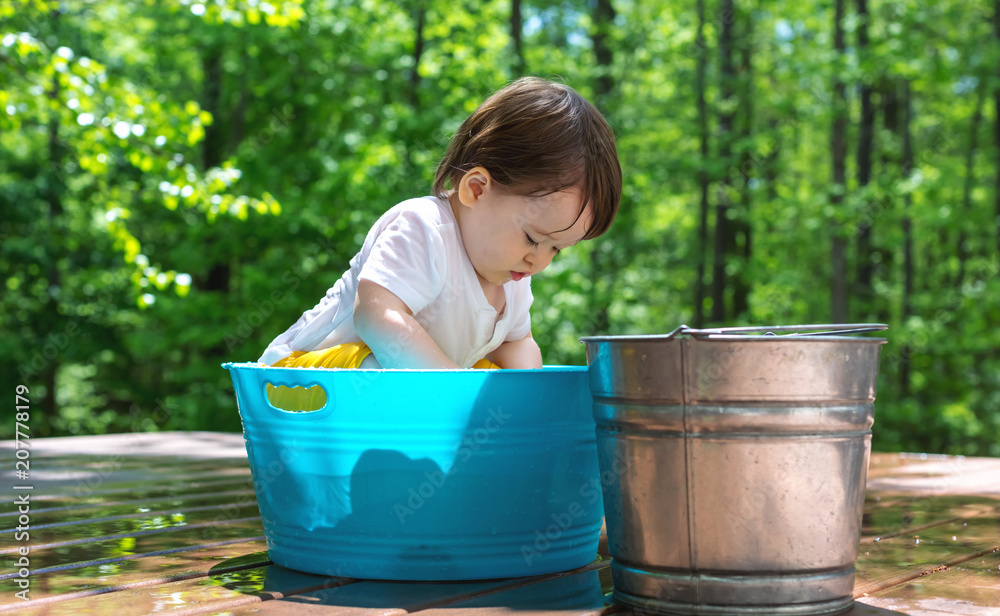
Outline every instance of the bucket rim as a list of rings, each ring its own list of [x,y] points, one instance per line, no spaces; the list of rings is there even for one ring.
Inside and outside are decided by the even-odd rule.
[[[607,342],[646,342],[692,340],[699,342],[732,342],[765,343],[792,342],[798,344],[819,341],[825,341],[848,342],[862,344],[887,344],[887,338],[867,337],[860,338],[842,335],[780,336],[722,334],[714,334],[692,338],[679,338],[673,333],[666,334],[648,334],[587,336],[579,338],[579,341],[585,344]]]
[[[587,372],[588,366],[584,365],[544,365],[539,369],[503,369],[485,370],[463,369],[355,369],[310,367],[305,369],[319,373],[361,373],[365,374],[380,373],[426,374],[435,375],[473,374],[477,375],[490,374],[539,374],[568,373]],[[276,367],[257,362],[224,362],[220,367],[230,370],[302,371],[302,367]]]
[[[749,341],[806,340],[847,341],[872,344],[881,344],[888,342],[886,338],[863,337],[859,338],[847,334],[868,333],[887,330],[889,325],[881,323],[835,323],[831,324],[750,326],[702,329],[681,325],[668,333],[660,334],[637,334],[585,336],[578,339],[585,344],[604,342],[645,342],[668,341],[679,336],[700,341]]]

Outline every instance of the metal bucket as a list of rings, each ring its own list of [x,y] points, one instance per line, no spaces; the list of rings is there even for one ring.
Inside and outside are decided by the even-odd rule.
[[[879,350],[885,339],[847,336],[842,334],[886,329],[883,324],[693,330],[684,326],[667,335],[586,337],[586,342],[609,544],[615,600],[647,611],[669,614],[830,614],[851,607],[870,445]],[[748,335],[765,331],[791,335]]]

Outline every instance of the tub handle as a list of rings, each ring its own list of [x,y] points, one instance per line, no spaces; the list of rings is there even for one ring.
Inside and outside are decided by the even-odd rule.
[[[311,421],[319,420],[331,414],[334,409],[335,403],[329,382],[321,383],[311,374],[309,369],[298,368],[284,369],[270,369],[270,374],[263,375],[259,382],[260,393],[267,408],[272,414],[286,420]],[[319,388],[325,398],[323,405],[318,408],[310,410],[291,410],[279,407],[272,402],[271,395],[276,387],[287,387],[286,394],[296,391],[292,388],[302,388],[297,391],[302,394],[315,388]]]
[[[227,362],[221,366],[228,370],[232,378],[239,411],[243,420],[263,420],[270,414],[283,420],[298,421],[315,421],[328,416],[333,412],[336,405],[335,393],[332,379],[325,379],[321,384],[318,369],[270,367],[258,362],[248,363]],[[325,403],[320,408],[310,411],[292,411],[283,409],[272,404],[268,392],[269,386],[299,387],[306,389],[318,386],[326,396]]]
[[[826,324],[740,327],[696,329],[682,325],[667,336],[672,337],[678,334],[689,335],[696,338],[704,338],[716,335],[737,335],[759,333],[766,335],[801,336],[844,335],[888,330],[888,325],[879,323],[853,323],[849,324]]]

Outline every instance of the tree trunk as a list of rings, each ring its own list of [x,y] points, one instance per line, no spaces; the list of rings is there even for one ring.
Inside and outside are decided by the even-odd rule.
[[[221,109],[222,77],[222,51],[213,45],[202,58],[202,64],[204,81],[201,107],[212,115],[213,119],[212,123],[205,127],[205,136],[202,144],[203,168],[208,169],[220,166],[223,158],[222,120],[224,116]]]
[[[874,119],[875,113],[872,101],[872,86],[864,79],[860,91],[861,112],[857,158],[857,172],[859,189],[864,192],[870,181],[872,170],[872,155],[874,139]],[[873,295],[872,286],[872,278],[873,274],[871,240],[873,217],[867,216],[859,220],[857,231],[857,255],[856,290],[863,306],[870,307],[870,302]],[[867,0],[856,0],[858,16],[857,34],[859,59],[863,64],[866,60],[869,41],[868,32],[868,15]]]
[[[593,27],[591,33],[593,47],[597,63],[594,87],[596,105],[606,116],[611,108],[610,100],[614,85],[611,73],[613,53],[608,43],[609,34],[615,17],[615,10],[610,0],[596,0],[592,15]],[[593,271],[590,315],[593,319],[593,326],[595,333],[606,333],[610,326],[609,311],[617,269],[613,263],[608,264],[609,253],[594,249],[591,253],[591,266]],[[612,232],[613,237],[622,245],[630,245],[627,239],[631,236],[632,218],[632,209],[623,206],[618,213]]]
[[[413,65],[410,77],[410,101],[411,105],[415,110],[419,108],[419,84],[420,80],[419,71],[419,67],[425,44],[424,37],[424,30],[426,18],[426,0],[417,0],[416,9],[415,38],[413,56]]]
[[[912,299],[914,284],[914,268],[911,212],[912,198],[908,192],[904,197],[904,211],[902,223],[904,246],[903,264],[904,284],[902,302],[902,319],[904,324],[913,313],[912,306]],[[909,81],[904,81],[903,145],[901,166],[903,177],[907,177],[912,172],[913,164],[913,156],[911,134],[912,111],[910,101],[910,90]],[[900,355],[901,359],[899,377],[902,396],[908,396],[910,392],[910,355],[913,349],[908,345],[904,344]]]
[[[241,53],[240,72],[240,86],[239,95],[236,108],[232,116],[232,127],[230,132],[229,147],[229,152],[235,152],[243,140],[245,131],[246,107],[248,95],[248,89],[249,56],[245,48]]]
[[[709,161],[709,143],[707,106],[705,93],[706,89],[707,55],[704,36],[705,14],[704,0],[697,0],[698,24],[696,36],[697,61],[696,78],[696,92],[699,129],[700,151],[700,166],[698,176],[700,192],[699,222],[697,256],[697,269],[694,308],[694,322],[696,328],[704,327],[705,276],[707,243],[707,231],[709,208],[709,189],[710,185],[707,169]]]
[[[224,115],[221,108],[222,92],[222,51],[217,47],[212,46],[202,58],[203,75],[202,108],[213,115],[213,123],[205,128],[205,136],[202,146],[203,170],[221,166],[223,158],[222,119]],[[229,262],[210,264],[207,276],[204,281],[204,289],[210,291],[230,292],[231,272]]]
[[[594,30],[592,38],[598,73],[595,85],[595,96],[598,107],[606,113],[608,109],[608,98],[614,87],[613,78],[611,74],[612,56],[612,51],[608,43],[608,37],[615,18],[616,12],[610,0],[596,0],[593,18]]]
[[[523,28],[521,10],[521,0],[511,0],[511,16],[510,27],[514,56],[514,63],[513,70],[515,77],[523,76],[525,70],[525,62],[523,54],[522,41]]]
[[[981,80],[975,108],[970,124],[969,146],[966,155],[965,165],[966,169],[963,187],[963,207],[959,223],[960,224],[957,245],[958,264],[959,268],[955,287],[960,289],[964,281],[966,265],[969,255],[967,243],[968,239],[967,229],[973,216],[972,205],[972,193],[975,183],[975,157],[978,144],[978,134],[981,128],[982,112],[985,100],[985,90]]]
[[[64,208],[62,198],[65,185],[63,170],[65,150],[60,139],[58,110],[61,106],[59,101],[60,91],[59,73],[54,73],[51,82],[51,87],[46,93],[51,111],[47,128],[48,134],[49,176],[44,193],[49,209],[49,224],[54,236],[66,237],[65,229],[61,229],[64,222]],[[46,363],[42,376],[46,394],[40,403],[41,415],[47,420],[33,423],[40,428],[34,436],[48,436],[59,412],[57,397],[57,376],[61,362],[58,354]],[[62,330],[63,317],[60,313],[58,297],[50,293],[45,293],[46,298],[44,302],[42,312],[45,316],[42,321],[50,328],[45,335]],[[47,273],[48,289],[59,289],[62,285],[60,265],[64,255],[63,244],[54,240],[50,245],[52,250]],[[58,33],[59,10],[53,10],[50,15],[54,32]],[[32,383],[23,383],[30,388]]]
[[[716,323],[721,323],[727,318],[725,308],[727,247],[729,243],[730,227],[728,219],[728,196],[725,186],[720,186],[716,210],[712,290],[712,305],[711,320]],[[720,12],[723,17],[719,41],[720,83],[720,99],[729,100],[735,95],[734,90],[735,74],[733,60],[733,28],[734,4],[733,0],[721,0]],[[734,113],[728,106],[725,112],[719,115],[719,127],[718,136],[720,161],[729,168],[732,163],[732,140]]]
[[[738,317],[749,313],[749,268],[752,251],[752,237],[751,194],[750,181],[755,171],[755,163],[751,155],[751,148],[744,144],[740,156],[740,200],[739,215],[734,222],[730,246],[734,253],[739,255],[740,265],[739,271],[733,282],[733,316]],[[741,60],[739,72],[740,96],[742,116],[740,139],[742,143],[748,144],[753,132],[754,100],[752,63],[753,47],[752,16],[748,10],[743,21],[745,25],[742,38],[744,43],[741,49]]]
[[[996,166],[995,188],[996,218],[995,217],[997,227],[996,232],[997,250],[1000,254],[1000,85],[998,85],[994,91],[995,121],[994,119],[994,134],[995,142],[998,152],[998,162]],[[993,16],[994,28],[994,32],[997,40],[995,42],[996,46],[1000,46],[1000,0],[994,0],[994,12]],[[998,75],[998,84],[1000,84],[1000,75]],[[996,69],[1000,74],[1000,67]]]
[[[831,203],[838,212],[841,208],[846,190],[846,143],[847,115],[845,86],[839,75],[835,75],[833,86],[833,99],[834,113],[831,136],[833,193],[831,197]],[[840,224],[835,221],[830,221],[832,278],[831,291],[831,311],[832,321],[836,323],[847,323],[848,314],[846,246],[847,242]],[[845,50],[843,23],[844,11],[844,0],[835,0],[834,47],[838,60],[843,58]],[[841,67],[837,61],[837,71]]]

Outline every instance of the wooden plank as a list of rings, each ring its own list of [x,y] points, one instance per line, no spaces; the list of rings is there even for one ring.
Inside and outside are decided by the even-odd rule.
[[[206,577],[211,566],[244,555],[263,552],[266,547],[262,536],[252,536],[242,533],[234,533],[236,537],[224,537],[216,541],[188,543],[155,549],[159,546],[139,544],[137,550],[123,546],[116,552],[103,551],[93,553],[94,558],[85,560],[73,558],[66,562],[35,569],[29,579],[31,583],[31,596],[36,599],[44,599],[53,596],[86,591],[108,592],[121,584],[135,584],[150,579],[160,579],[166,576],[196,574]],[[5,605],[18,600],[10,594],[5,594],[0,600]],[[32,568],[36,561],[32,552]],[[7,579],[12,573],[4,572]],[[256,563],[266,562],[266,557]],[[11,580],[3,584],[14,584]]]
[[[32,509],[32,523],[42,540],[32,546],[33,602],[0,604],[0,611],[30,614],[111,614],[118,616],[162,611],[181,616],[231,611],[240,614],[400,614],[420,611],[426,616],[445,616],[444,610],[470,611],[480,616],[511,612],[600,614],[626,612],[619,606],[609,606],[606,594],[612,589],[606,560],[569,574],[517,580],[449,583],[391,583],[310,576],[267,564],[241,435],[200,435],[204,447],[216,442],[230,453],[210,461],[187,459],[193,448],[187,432],[154,437],[140,448],[129,436],[50,444],[49,457],[38,456],[39,469],[54,479]],[[849,614],[890,614],[888,601],[910,600],[915,609],[929,609],[924,599],[952,600],[951,608],[982,609],[980,598],[998,592],[989,551],[997,546],[998,502],[992,489],[997,461],[983,459],[874,454],[858,572],[858,591],[870,593]],[[17,512],[7,503],[0,505],[0,528],[8,527]],[[972,599],[936,587],[972,588]],[[964,563],[981,564],[981,574],[963,573]],[[183,517],[183,527],[168,518],[176,513]],[[607,554],[606,539],[602,537],[601,552]]]
[[[31,439],[32,456],[50,456],[89,455],[97,458],[120,457],[144,457],[167,456],[185,460],[202,459],[247,458],[243,437],[241,433],[166,431],[164,432],[142,433],[137,432],[117,434],[43,438]],[[14,448],[13,441],[0,441],[0,448]]]
[[[226,482],[251,484],[249,469],[235,466],[206,471],[194,472],[190,474],[154,473],[144,472],[140,469],[125,471],[104,470],[32,472],[30,481],[36,488],[30,493],[33,501],[56,501],[79,502],[96,501],[112,494],[140,497],[151,494],[175,493],[182,490],[193,489]],[[0,511],[9,512],[13,510],[9,503],[0,503]]]
[[[36,582],[32,590],[34,598],[51,596],[46,613],[104,612],[105,605],[118,605],[114,612],[117,616],[159,609],[182,610],[179,614],[212,613],[257,604],[263,600],[288,597],[314,589],[322,590],[331,585],[327,578],[294,572],[275,566],[233,571],[240,558],[221,562],[231,568],[223,576],[214,567],[210,576],[198,571],[200,566],[205,567],[204,560],[214,554],[183,555],[189,562],[176,562],[179,554],[167,559],[145,559],[140,570],[130,575],[124,571],[103,572],[96,566],[82,575],[61,571],[57,588]],[[320,592],[306,597],[288,599],[282,606],[294,603],[297,610],[324,605],[323,600],[347,601],[354,612],[368,594],[376,593],[383,603],[360,605],[365,609],[392,610],[394,602],[401,601],[403,606],[469,598],[469,593],[487,590],[506,585],[498,582],[449,584],[438,585],[422,583],[400,584],[364,582],[372,586],[350,591]],[[136,592],[144,588],[151,597],[163,597],[166,590],[170,591],[171,603],[150,604],[151,599],[137,599]],[[216,589],[205,589],[208,584],[223,586],[238,593],[228,594]],[[90,604],[99,593],[101,602],[96,608]],[[114,580],[114,588],[109,588],[101,583]],[[334,588],[346,582],[336,581]],[[96,579],[88,576],[106,574]],[[443,586],[435,590],[431,586]]]
[[[142,585],[128,586],[112,593],[79,597],[68,600],[18,606],[17,614],[27,616],[58,615],[79,615],[135,616],[158,612],[166,612],[176,616],[192,613],[219,613],[242,606],[252,605],[260,602],[263,598],[280,598],[282,593],[273,593],[267,590],[254,594],[241,589],[230,589],[227,575],[219,575],[169,581],[157,581],[151,586]],[[267,566],[242,570],[244,577],[265,579]],[[291,589],[291,592],[306,592],[316,589],[314,585]],[[327,580],[323,583],[350,583],[351,580]]]
[[[158,587],[188,581],[208,580],[210,566],[223,563],[223,571],[269,564],[264,551],[263,533],[246,458],[184,460],[164,450],[192,447],[190,441],[171,437],[143,447],[134,457],[121,455],[121,437],[86,438],[84,442],[67,438],[54,444],[47,438],[34,442],[32,476],[37,491],[32,493],[31,603],[3,601],[0,611],[23,611],[27,604],[43,613],[121,612],[146,613],[155,606],[135,600],[137,591],[155,597]],[[0,513],[0,526],[14,522],[16,510]],[[250,563],[233,558],[257,552],[256,558]],[[89,455],[77,455],[82,445],[97,450]],[[40,452],[58,450],[56,456],[42,456]],[[10,577],[8,572],[1,572],[0,579]],[[225,434],[221,440],[234,440]]]
[[[151,587],[140,586],[124,588],[113,593],[44,604],[30,604],[16,612],[25,616],[90,614],[116,616],[131,616],[153,612],[168,613],[172,616],[192,616],[197,614],[282,612],[292,614],[355,615],[362,614],[405,614],[408,606],[432,604],[462,598],[485,591],[510,585],[510,581],[464,582],[446,583],[359,582],[344,578],[331,578],[300,573],[272,565],[194,579],[187,579],[157,584]],[[251,608],[244,612],[237,612],[241,608]]]
[[[1000,501],[986,497],[978,498],[974,497],[964,498],[953,496],[935,496],[896,500],[887,505],[865,512],[862,519],[862,544],[876,542],[902,534],[915,532],[922,529],[974,517],[996,516]]]
[[[183,559],[181,548],[225,541],[229,539],[246,541],[260,538],[263,532],[259,519],[240,522],[234,521],[195,529],[182,527],[182,532],[176,532],[172,529],[160,534],[137,534],[116,538],[98,537],[86,543],[37,550],[33,547],[31,554],[32,568],[52,568],[50,573],[31,577],[33,595],[43,597],[53,594],[73,592],[91,588],[118,585],[116,579],[119,569],[134,570],[143,566],[141,562],[136,562],[122,557],[160,552],[173,554],[172,559]],[[103,563],[76,571],[66,571],[58,569],[61,565],[80,563],[84,561],[101,561],[108,558],[115,559],[114,563]],[[212,534],[201,536],[190,531],[209,532]],[[206,570],[213,563],[203,563]],[[5,578],[13,573],[3,572]],[[14,600],[6,595],[3,600]]]
[[[404,614],[413,611],[412,606],[460,597],[501,587],[503,582],[477,582],[419,583],[363,581],[352,584],[287,595],[255,604],[233,612],[233,616],[254,614],[265,615],[288,615],[355,616],[370,614]],[[193,615],[207,612],[188,612]]]
[[[35,531],[68,527],[76,527],[77,535],[83,530],[82,525],[133,519],[150,519],[156,516],[164,516],[216,509],[227,512],[237,508],[247,508],[248,513],[258,512],[254,493],[251,489],[202,495],[189,500],[185,497],[173,497],[160,501],[141,501],[129,503],[114,504],[107,507],[91,506],[60,508],[53,510],[31,510],[31,528]],[[10,523],[9,519],[2,522]]]
[[[574,614],[598,616],[613,602],[606,596],[600,573],[610,570],[608,560],[600,560],[587,567],[553,577],[536,583],[507,587],[490,592],[481,593],[463,600],[437,604],[430,606],[418,606],[408,611],[418,613],[422,616],[448,616],[460,611],[463,615],[478,616],[497,616],[515,611],[533,616],[556,616],[570,613]]]
[[[208,461],[199,459],[186,460],[173,457],[149,456],[142,457],[71,455],[51,457],[38,455],[37,451],[32,451],[31,460],[31,469],[46,473],[65,473],[71,477],[83,471],[95,471],[106,477],[119,472],[142,470],[149,475],[193,475],[198,473],[205,474],[216,468],[239,468],[248,466],[246,459],[228,459]]]
[[[901,612],[881,608],[863,603],[859,601],[855,601],[849,609],[843,612],[840,612],[835,616],[907,616]],[[600,616],[651,616],[649,612],[633,610],[621,605],[613,604],[606,607],[600,614]],[[936,613],[932,616],[956,616],[954,614]],[[518,612],[516,616],[533,616],[530,612],[524,613]]]
[[[866,496],[863,508],[864,513],[869,513],[882,508],[898,504],[901,501],[906,500],[905,496],[894,496],[884,495],[879,492],[869,491]]]
[[[927,461],[928,457],[917,454],[913,454],[889,452],[872,452],[870,456],[868,476],[870,479],[882,477],[897,473],[900,468],[908,466],[918,465]]]
[[[104,540],[162,532],[167,532],[171,529],[191,532],[191,539],[210,536],[212,531],[205,530],[197,533],[191,531],[213,524],[218,525],[230,521],[259,519],[259,513],[255,499],[233,502],[228,500],[202,507],[190,507],[186,513],[179,510],[183,507],[165,507],[160,510],[165,513],[141,512],[137,515],[125,514],[100,517],[87,520],[77,520],[72,523],[52,523],[39,526],[31,525],[32,549],[40,551],[50,547],[92,542],[96,539]],[[0,549],[0,555],[17,551],[17,545]]]
[[[32,600],[28,605],[8,595],[0,606],[0,613],[44,606],[51,610],[63,611],[61,604],[76,600],[141,588],[150,588],[183,580],[210,577],[208,566],[215,562],[216,566],[211,569],[212,575],[223,576],[245,569],[268,565],[263,536],[250,541],[232,540],[189,546],[145,554],[136,554],[61,565],[45,570],[34,570],[30,595]],[[102,599],[116,603],[117,596]]]
[[[358,616],[364,614],[418,613],[422,616],[445,616],[456,613],[488,616],[500,610],[528,610],[533,614],[552,614],[561,609],[580,614],[599,614],[606,606],[599,575],[600,570],[607,569],[610,561],[599,559],[590,565],[570,571],[531,577],[502,580],[462,582],[393,582],[359,581],[352,584],[284,597],[279,600],[270,600],[232,612],[234,616],[263,615],[269,616],[292,615]],[[304,575],[279,568],[285,576]]]
[[[869,490],[887,493],[904,493],[912,496],[919,495],[981,495],[1000,496],[1000,483],[996,479],[1000,474],[1000,459],[919,454],[892,454],[878,460],[877,464],[870,468],[867,484]]]
[[[903,583],[943,567],[966,561],[970,558],[1000,548],[1000,538],[997,533],[998,517],[993,515],[948,522],[910,534],[902,534],[879,542],[862,544],[857,566],[857,578],[855,588],[855,596],[874,593],[886,588]]]
[[[109,485],[115,486],[92,492],[88,489],[74,490],[63,488],[59,491],[47,491],[53,490],[52,486],[46,485],[36,493],[29,493],[33,514],[51,511],[63,511],[74,508],[97,508],[125,503],[141,503],[148,500],[176,499],[179,495],[215,495],[224,490],[230,491],[235,488],[252,489],[252,483],[248,475],[209,481],[178,481],[170,483],[147,483],[139,486],[114,483]],[[0,523],[6,518],[17,517],[17,507],[12,500],[0,506],[4,511],[0,512]]]
[[[871,606],[894,610],[913,615],[931,615],[1000,616],[1000,554],[994,552],[976,557],[914,579],[859,598],[861,602]]]
[[[900,616],[901,612],[885,609],[858,601],[855,601],[849,609],[843,612],[839,612],[836,616]],[[598,616],[651,616],[649,611],[634,610],[618,604],[613,603],[611,596],[607,594],[606,599],[610,604],[600,612]],[[517,610],[517,616],[534,616],[533,612],[529,610],[524,612]],[[936,614],[933,616],[955,616],[951,614]],[[590,612],[584,612],[589,616]],[[508,614],[505,610],[503,613]]]
[[[104,514],[112,516],[178,507],[190,503],[207,503],[217,502],[222,506],[228,502],[256,501],[253,489],[230,490],[232,485],[205,487],[203,493],[179,493],[134,499],[105,501],[104,503],[96,502],[81,502],[61,504],[65,501],[52,501],[41,507],[35,506],[31,507],[31,518],[42,524],[57,522],[61,520],[80,520],[100,517]],[[0,514],[0,527],[12,528],[16,523],[17,511],[7,514]]]
[[[889,610],[863,603],[856,600],[850,609],[844,612],[837,614],[837,616],[899,616],[903,613],[892,610]],[[935,616],[947,616],[942,613]]]

